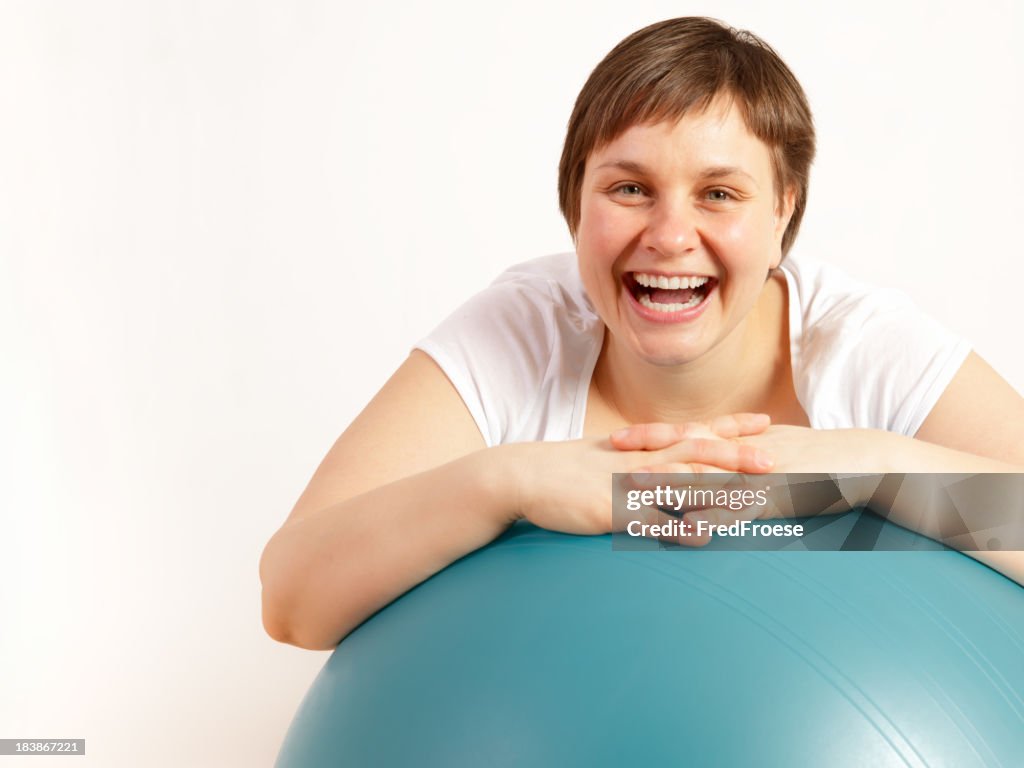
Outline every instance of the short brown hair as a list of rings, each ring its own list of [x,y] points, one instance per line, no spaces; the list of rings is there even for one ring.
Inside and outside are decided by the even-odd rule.
[[[728,96],[737,104],[749,130],[769,148],[779,200],[788,188],[795,191],[794,211],[782,240],[782,255],[787,253],[798,231],[806,203],[810,168],[815,152],[815,136],[812,115],[805,95],[794,75],[772,48],[750,32],[736,30],[708,17],[684,17],[652,24],[625,38],[597,65],[579,94],[570,119],[559,167],[559,206],[575,240],[580,219],[582,184],[587,157],[634,125],[678,119],[693,109],[704,110],[719,94]]]

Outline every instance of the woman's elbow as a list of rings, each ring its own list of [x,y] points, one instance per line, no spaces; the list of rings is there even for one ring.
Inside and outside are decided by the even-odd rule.
[[[262,602],[262,621],[264,629],[269,637],[278,642],[289,644],[294,644],[292,637],[292,633],[287,622],[283,621],[281,616],[271,609],[270,602],[267,597],[266,588],[264,588]]]
[[[298,621],[294,615],[294,611],[287,610],[282,601],[275,599],[265,584],[262,596],[262,622],[265,631],[273,640],[308,650],[334,650],[341,638],[335,637],[323,627],[316,627],[307,622]]]
[[[287,565],[288,555],[277,552],[275,535],[266,546],[259,561],[259,576],[262,587],[261,598],[262,623],[265,631],[275,641],[293,645],[301,645],[297,642],[290,608],[294,603],[294,588],[288,588],[288,580],[293,581],[296,575],[293,568],[281,569],[280,564],[282,557]]]
[[[304,629],[300,626],[282,621],[268,612],[264,606],[263,624],[267,633],[273,640],[307,650],[321,651],[334,650],[341,638],[328,637],[323,632],[309,629]]]
[[[260,574],[262,585],[261,610],[263,627],[269,637],[276,641],[309,650],[333,650],[341,639],[333,634],[330,629],[302,619],[301,612],[298,607],[301,590],[297,590],[294,581],[297,574],[290,574],[290,580],[275,572],[269,566],[269,560],[265,552],[260,564]]]
[[[262,622],[264,629],[269,636],[276,641],[289,644],[294,644],[294,635],[286,608],[288,601],[282,596],[279,581],[272,576],[269,569],[266,549],[260,562],[260,578],[262,586],[261,597],[261,606]]]

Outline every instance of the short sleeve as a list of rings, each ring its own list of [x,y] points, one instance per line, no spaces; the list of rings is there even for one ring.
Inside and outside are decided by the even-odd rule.
[[[800,327],[791,331],[794,380],[798,396],[815,428],[874,428],[914,436],[970,352],[969,343],[920,310],[906,295],[893,289],[872,287],[826,265],[809,266],[805,264],[786,273],[790,294],[790,323]]]
[[[414,346],[432,357],[461,396],[488,446],[531,440],[569,439],[577,428],[585,401],[583,376],[588,384],[599,347],[597,321],[580,290],[571,254],[561,254],[517,265],[501,275],[493,284],[467,301]]]

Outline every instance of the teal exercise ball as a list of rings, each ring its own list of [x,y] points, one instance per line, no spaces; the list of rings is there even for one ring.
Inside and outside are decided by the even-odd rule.
[[[1024,766],[1024,588],[966,556],[879,520],[873,538],[907,551],[739,551],[703,550],[619,551],[608,537],[577,537],[518,524],[494,543],[454,563],[373,616],[338,645],[301,704],[278,755],[277,768],[357,766],[490,766],[783,766],[790,768],[830,766]],[[857,513],[821,529],[848,538]]]

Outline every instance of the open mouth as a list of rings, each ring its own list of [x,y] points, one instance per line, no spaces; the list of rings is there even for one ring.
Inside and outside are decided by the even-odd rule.
[[[701,304],[718,283],[716,278],[705,276],[673,276],[657,275],[649,273],[630,272],[625,274],[624,281],[627,288],[639,304],[654,311],[665,313],[677,312],[693,308]]]

